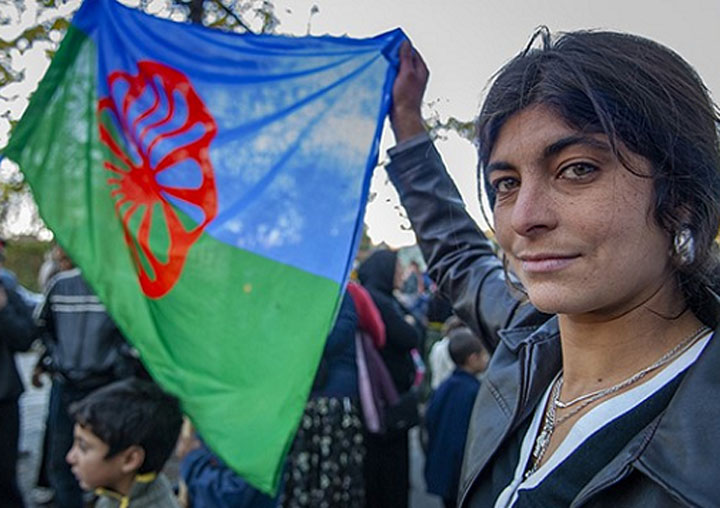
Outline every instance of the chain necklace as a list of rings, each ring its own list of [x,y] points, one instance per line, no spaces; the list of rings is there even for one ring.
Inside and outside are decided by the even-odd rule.
[[[562,375],[555,382],[548,402],[546,408],[542,429],[535,442],[532,454],[532,460],[531,467],[525,472],[525,478],[531,476],[538,468],[548,448],[551,438],[556,426],[556,406],[555,402],[559,399],[560,392],[562,385]]]
[[[557,408],[564,409],[568,408],[581,402],[585,402],[579,407],[582,408],[599,399],[616,392],[639,381],[651,372],[665,365],[679,354],[688,348],[701,336],[708,332],[709,328],[703,325],[692,334],[669,351],[654,363],[615,385],[579,396],[567,402],[563,402],[557,399],[554,403]],[[577,412],[577,411],[564,415],[561,421],[565,420]]]
[[[562,372],[555,382],[545,412],[542,429],[537,438],[533,449],[531,466],[525,474],[525,479],[537,471],[548,448],[555,429],[560,425],[592,403],[638,382],[651,372],[663,366],[687,350],[702,336],[710,330],[707,326],[702,326],[692,334],[665,354],[657,361],[626,379],[610,387],[585,394],[567,402],[563,402],[559,400],[563,382]],[[580,405],[565,415],[557,417],[557,409],[564,409],[580,403]]]

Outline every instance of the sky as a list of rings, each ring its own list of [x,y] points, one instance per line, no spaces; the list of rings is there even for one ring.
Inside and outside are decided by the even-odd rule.
[[[720,47],[720,31],[716,28],[720,15],[720,2],[712,0],[689,0],[682,3],[670,0],[546,0],[528,1],[504,0],[275,0],[276,12],[280,20],[279,33],[307,34],[309,23],[311,35],[345,35],[358,38],[369,37],[401,27],[423,56],[431,72],[426,97],[443,119],[450,115],[462,120],[471,120],[478,111],[484,88],[492,74],[505,62],[524,47],[535,28],[546,24],[553,32],[592,28],[626,31],[649,37],[674,49],[696,68],[716,98],[720,98],[720,67],[716,50]],[[398,210],[398,198],[381,167],[375,171],[371,191],[374,197],[368,205],[365,219],[371,240],[398,247],[414,243],[414,236]],[[485,229],[478,197],[475,151],[471,143],[450,133],[446,139],[436,143],[473,217]],[[45,69],[41,56],[28,72],[29,81],[37,80]],[[388,125],[381,146],[381,158],[394,141]],[[0,131],[0,145],[4,145],[4,133]],[[311,9],[315,4],[318,11],[311,16]]]
[[[666,0],[605,0],[601,1],[567,0],[516,1],[510,0],[415,0],[331,0],[324,1],[292,2],[294,15],[283,18],[281,28],[302,32],[307,26],[307,14],[303,18],[299,13],[307,13],[313,4],[318,4],[319,12],[312,17],[311,33],[364,37],[401,27],[423,56],[431,73],[425,100],[434,102],[442,118],[451,115],[464,120],[472,119],[478,111],[484,88],[493,73],[524,47],[537,25],[547,25],[553,32],[592,28],[626,31],[651,38],[674,49],[697,69],[716,98],[720,98],[720,68],[717,50],[720,46],[720,31],[716,28],[720,13],[720,2],[707,0],[681,2]],[[397,246],[413,243],[415,235],[400,228],[402,222],[396,210],[397,198],[383,171],[377,170],[372,189],[379,194],[368,206],[366,218],[371,239]],[[478,198],[475,150],[469,142],[451,134],[448,140],[438,142],[438,148],[467,205],[469,213],[485,228]],[[383,148],[392,147],[392,135],[386,127]]]

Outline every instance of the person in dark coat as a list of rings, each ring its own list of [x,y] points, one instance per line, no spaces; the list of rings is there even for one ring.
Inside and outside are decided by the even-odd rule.
[[[19,430],[19,409],[18,400],[24,389],[14,360],[14,353],[27,350],[31,346],[34,336],[34,325],[28,308],[14,290],[8,289],[0,281],[0,500],[4,507],[12,508],[24,506],[17,482],[17,469]]]
[[[469,422],[475,399],[480,386],[480,381],[477,376],[486,369],[489,357],[479,338],[467,327],[453,329],[449,334],[449,354],[456,367],[451,376],[441,383],[429,402],[425,415],[425,425],[428,435],[428,446],[425,465],[425,478],[428,492],[440,496],[447,508],[455,508],[463,454]]]
[[[286,462],[280,506],[284,508],[327,507],[342,506],[348,508],[361,508],[364,504],[364,490],[363,467],[364,454],[362,417],[360,409],[356,360],[355,335],[358,329],[358,317],[353,298],[346,292],[340,303],[340,308],[334,325],[327,338],[322,357],[306,407]]]
[[[397,253],[389,250],[380,250],[369,256],[357,271],[361,283],[370,294],[381,315],[386,331],[386,345],[380,352],[399,394],[409,391],[414,381],[415,371],[411,350],[419,347],[422,331],[415,319],[407,312],[393,295],[393,290],[401,284],[401,272],[397,267]],[[366,506],[376,508],[403,508],[408,506],[409,474],[409,462],[408,431],[404,430],[382,435],[366,434],[365,480],[366,484]]]
[[[187,506],[198,507],[233,508],[275,508],[278,502],[249,484],[229,467],[203,443],[198,440],[198,445],[185,456],[180,465],[180,475],[186,485],[189,502]]]

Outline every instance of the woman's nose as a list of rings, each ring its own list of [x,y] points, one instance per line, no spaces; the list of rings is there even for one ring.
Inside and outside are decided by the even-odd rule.
[[[511,226],[516,233],[523,236],[534,236],[555,228],[557,224],[557,202],[551,186],[542,179],[530,177],[523,179],[515,199],[511,216]]]

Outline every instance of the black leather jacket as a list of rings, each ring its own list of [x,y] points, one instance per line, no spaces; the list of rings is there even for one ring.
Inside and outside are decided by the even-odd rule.
[[[399,193],[418,238],[432,277],[454,305],[455,312],[482,336],[495,352],[476,400],[468,434],[460,486],[460,507],[480,506],[473,494],[479,482],[492,481],[481,475],[492,462],[500,446],[535,409],[545,390],[562,365],[557,319],[540,313],[528,303],[523,303],[506,282],[501,263],[494,254],[490,243],[467,214],[457,190],[445,171],[441,158],[429,141],[416,140],[408,147],[392,153],[388,172]],[[621,507],[720,506],[720,402],[720,345],[715,338],[687,372],[665,411],[633,438],[623,450],[586,485],[573,501],[572,507]]]

